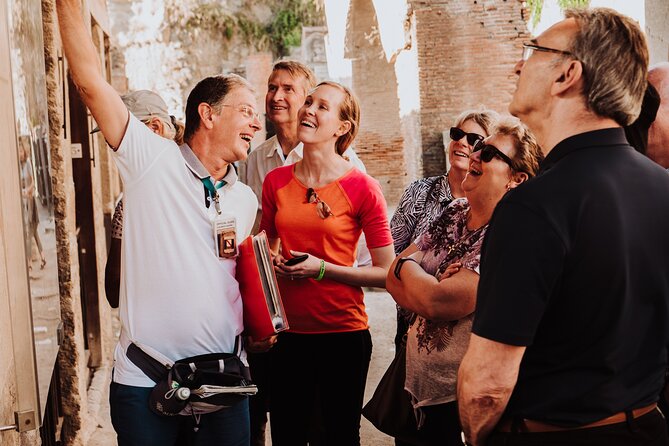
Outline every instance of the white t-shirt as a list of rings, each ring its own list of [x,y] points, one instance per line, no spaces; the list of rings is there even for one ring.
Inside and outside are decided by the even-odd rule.
[[[212,225],[216,212],[213,205],[205,207],[205,189],[200,179],[191,172],[176,144],[153,133],[131,114],[124,138],[114,157],[124,183],[124,225],[120,295],[121,336],[115,351],[114,381],[122,384],[150,388],[155,384],[125,356],[129,342],[135,341],[152,348],[173,360],[206,353],[233,352],[235,339],[243,330],[241,297],[235,275],[235,259],[218,259]],[[257,201],[251,189],[237,180],[231,166],[225,180],[230,180],[219,192],[222,215],[236,217],[237,241],[240,242],[250,234],[256,213]]]

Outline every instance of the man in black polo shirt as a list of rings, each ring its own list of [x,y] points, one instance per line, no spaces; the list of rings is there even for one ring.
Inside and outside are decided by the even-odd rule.
[[[470,345],[459,372],[458,397],[461,418],[468,443],[476,445],[668,445],[665,423],[655,407],[666,372],[669,332],[669,176],[666,171],[628,145],[622,128],[638,116],[646,84],[648,53],[645,39],[636,22],[609,9],[569,10],[565,19],[525,46],[522,60],[515,67],[519,80],[509,109],[534,131],[547,156],[537,177],[507,194],[495,210],[483,249],[477,308]]]

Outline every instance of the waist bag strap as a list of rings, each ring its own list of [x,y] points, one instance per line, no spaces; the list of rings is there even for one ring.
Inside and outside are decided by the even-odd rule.
[[[171,367],[171,364],[164,364],[143,350],[133,342],[131,342],[126,351],[126,355],[130,361],[134,364],[149,378],[156,383],[161,381],[166,378]],[[239,356],[242,350],[242,345],[241,336],[236,336],[233,353]]]
[[[127,349],[126,354],[129,360],[134,364],[149,378],[156,383],[161,381],[168,375],[169,368],[154,358],[144,351],[134,343],[130,343]]]

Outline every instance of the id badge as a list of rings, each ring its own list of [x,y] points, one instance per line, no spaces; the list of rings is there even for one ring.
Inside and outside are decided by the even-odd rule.
[[[229,217],[217,216],[213,223],[213,230],[216,243],[218,257],[221,259],[228,259],[236,257],[238,253],[236,237],[236,221],[235,217]]]

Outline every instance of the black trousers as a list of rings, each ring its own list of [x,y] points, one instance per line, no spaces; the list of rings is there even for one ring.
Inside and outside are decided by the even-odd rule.
[[[308,443],[326,446],[358,446],[360,442],[359,434],[361,411],[372,348],[371,336],[368,330],[354,332],[319,334],[305,334],[281,333],[272,351],[270,384],[272,391],[270,402],[270,420],[273,446],[303,446]],[[308,438],[314,433],[320,438]],[[320,417],[314,417],[313,413],[318,413]]]
[[[269,378],[271,373],[270,368],[270,352],[265,353],[248,353],[248,359],[253,383],[259,388],[257,394],[249,398],[250,426],[251,446],[265,446],[265,434],[268,417],[270,388]]]
[[[554,432],[534,433],[503,433],[497,432],[493,433],[486,444],[488,446],[665,446],[669,445],[669,440],[667,436],[667,429],[664,418],[658,410],[654,410],[649,413],[635,419],[630,419],[625,422],[604,426],[582,429],[578,429]]]
[[[418,432],[413,442],[405,442],[395,439],[395,446],[462,446],[461,435],[462,428],[460,423],[457,402],[451,402],[449,403],[424,407],[422,408],[425,418],[422,428]]]

